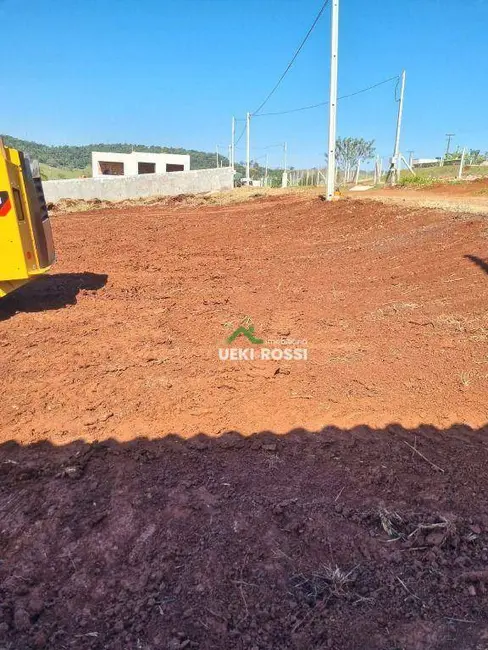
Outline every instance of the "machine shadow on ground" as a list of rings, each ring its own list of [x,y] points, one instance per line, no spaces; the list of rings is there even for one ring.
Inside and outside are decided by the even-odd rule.
[[[88,272],[81,273],[63,273],[46,275],[20,288],[0,301],[0,321],[10,318],[20,312],[38,312],[61,309],[69,305],[75,305],[77,301],[77,295],[82,291],[97,291],[105,286],[108,278],[108,274],[100,274]]]
[[[484,260],[476,256],[472,255],[466,255],[465,258],[468,259],[475,264],[480,268],[487,274],[488,274],[488,263]]]
[[[13,440],[0,445],[0,648],[136,649],[226,648],[363,650],[475,648],[488,628],[488,554],[487,425],[477,431],[461,424],[442,430],[426,425],[410,430],[395,423],[381,430],[361,425],[348,430],[331,426],[315,433],[298,428],[282,435],[264,431],[247,438],[234,431],[215,438],[201,434],[187,440],[175,434],[153,440],[139,438],[123,443],[111,439],[90,444],[81,439],[60,447],[45,441],[23,447]]]

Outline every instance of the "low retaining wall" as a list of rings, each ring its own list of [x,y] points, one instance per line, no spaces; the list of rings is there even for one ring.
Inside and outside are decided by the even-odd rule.
[[[44,181],[43,185],[46,201],[54,203],[62,199],[79,199],[83,200],[98,199],[112,201],[162,195],[192,194],[233,189],[234,171],[229,168],[218,168],[181,172],[173,172],[162,174],[148,174],[136,176],[89,178]]]

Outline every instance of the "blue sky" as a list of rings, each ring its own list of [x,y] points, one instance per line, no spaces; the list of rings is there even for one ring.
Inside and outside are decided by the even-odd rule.
[[[278,79],[321,6],[323,0],[86,0],[80,2],[73,0],[0,0],[0,22],[21,39],[17,44],[11,39],[5,41],[2,70],[4,95],[0,132],[49,144],[85,144],[93,142],[122,142],[176,146],[214,151],[216,145],[229,145],[231,116],[244,117],[246,111],[254,111]],[[488,25],[488,0],[341,0],[339,70],[339,94],[347,94],[407,70],[404,124],[401,147],[404,152],[412,148],[417,156],[439,156],[445,145],[445,132],[457,133],[453,143],[488,150],[488,51],[485,44]],[[252,156],[257,158],[269,153],[271,165],[281,163],[280,147],[264,148],[287,140],[290,164],[299,167],[321,165],[326,148],[327,108],[320,108],[291,115],[255,118],[252,123]],[[280,111],[328,99],[330,11],[328,7],[289,74],[263,111]],[[375,139],[379,154],[391,155],[396,117],[393,82],[339,104],[338,135]],[[244,150],[237,151],[237,159],[244,158]]]

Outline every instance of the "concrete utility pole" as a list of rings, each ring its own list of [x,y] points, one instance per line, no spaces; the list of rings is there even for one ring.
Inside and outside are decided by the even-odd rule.
[[[329,201],[333,200],[335,193],[335,171],[336,129],[337,107],[337,88],[338,66],[338,42],[339,20],[339,0],[332,0],[331,33],[330,79],[329,102],[328,151],[327,180],[326,200]]]
[[[394,176],[394,182],[398,182],[399,178],[400,164],[400,143],[401,127],[403,112],[403,107],[405,84],[405,80],[406,74],[404,69],[401,76],[401,84],[399,104],[397,120],[397,125],[395,141],[394,156],[394,160],[395,168],[393,176]]]
[[[386,182],[390,182],[393,186],[399,179],[399,176],[401,160],[400,147],[400,141],[401,127],[403,112],[403,107],[406,73],[403,69],[401,77],[401,85],[397,121],[397,123],[394,150],[386,180]]]
[[[234,168],[235,164],[235,118],[233,115],[232,119],[231,136],[231,167]]]
[[[219,145],[216,145],[216,163],[217,169],[219,166]]]
[[[409,165],[412,169],[413,167],[413,158],[414,150],[410,150],[406,152],[409,154]]]
[[[246,172],[247,184],[250,184],[250,118],[251,116],[249,112],[247,112],[246,117]]]
[[[466,151],[466,147],[463,148],[463,149],[461,158],[460,163],[458,175],[458,179],[462,179],[463,170],[464,166]]]
[[[267,187],[268,183],[268,153],[266,153],[265,166],[265,173],[264,182],[264,186]]]
[[[448,133],[446,134],[447,142],[445,156],[446,158],[449,153],[450,151],[451,138],[455,136],[457,134],[453,133]]]
[[[282,183],[282,187],[288,187],[288,179],[287,158],[287,142],[283,142],[283,170]]]

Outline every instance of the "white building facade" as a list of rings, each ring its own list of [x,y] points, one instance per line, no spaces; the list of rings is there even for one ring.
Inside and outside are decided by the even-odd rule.
[[[136,176],[142,174],[159,174],[190,170],[190,156],[177,154],[140,152],[124,153],[98,152],[93,151],[92,154],[92,177],[109,176]]]

